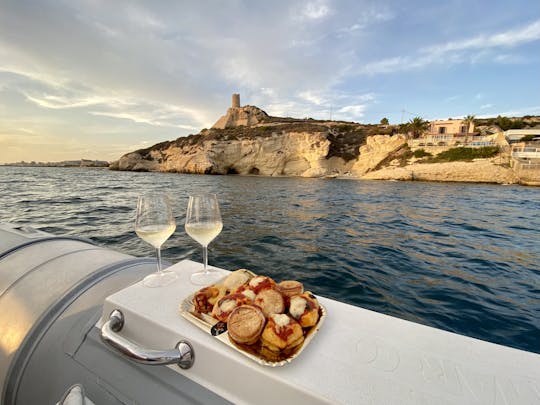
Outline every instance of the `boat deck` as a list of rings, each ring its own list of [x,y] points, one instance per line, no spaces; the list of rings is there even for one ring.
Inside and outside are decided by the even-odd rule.
[[[125,325],[121,335],[146,347],[157,349],[172,349],[181,338],[190,341],[195,350],[195,364],[191,369],[183,370],[176,366],[167,366],[228,400],[236,404],[268,403],[321,404],[325,403],[362,404],[540,404],[540,355],[478,340],[392,317],[322,297],[318,298],[327,311],[327,317],[319,332],[297,358],[282,367],[269,367],[261,365],[237,352],[194,325],[180,315],[179,308],[181,301],[199,288],[189,282],[190,274],[200,269],[201,264],[186,260],[168,268],[178,273],[179,279],[169,286],[158,288],[146,288],[137,283],[108,297],[104,305],[103,316],[96,326],[100,328],[114,309],[120,309],[125,315]]]

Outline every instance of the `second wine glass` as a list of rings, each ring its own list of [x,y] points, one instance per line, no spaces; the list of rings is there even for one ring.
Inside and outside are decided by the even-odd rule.
[[[192,274],[191,279],[191,283],[199,285],[208,285],[217,281],[222,276],[221,272],[214,270],[208,268],[208,244],[217,237],[223,228],[217,197],[215,194],[200,194],[189,196],[185,227],[186,233],[203,247],[203,260],[204,266],[203,271]]]

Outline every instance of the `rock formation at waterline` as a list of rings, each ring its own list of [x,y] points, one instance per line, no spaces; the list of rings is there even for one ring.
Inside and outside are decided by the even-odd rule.
[[[110,169],[138,171],[153,171],[202,174],[230,174],[276,176],[331,177],[395,180],[463,181],[497,183],[514,183],[519,181],[513,170],[497,161],[487,159],[473,162],[431,163],[422,163],[411,157],[405,135],[391,135],[398,128],[384,125],[368,125],[346,122],[271,117],[259,108],[252,106],[241,107],[233,95],[233,104],[211,129],[205,130],[198,134],[163,142],[148,148],[128,153],[112,164]],[[410,156],[400,160],[399,155]]]
[[[262,110],[254,106],[232,107],[228,109],[227,114],[220,118],[213,127],[198,134],[160,143],[148,148],[126,154],[111,166],[112,170],[155,171],[206,174],[255,174],[267,176],[294,176],[313,177],[336,176],[349,172],[358,157],[360,146],[364,144],[369,129],[378,127],[343,122],[271,117]]]
[[[214,132],[209,135],[196,135],[186,138],[180,138],[175,141],[162,143],[147,149],[133,152],[123,156],[113,167],[120,170],[177,172],[182,173],[215,174],[255,174],[267,176],[290,176],[319,177],[331,174],[343,174],[354,163],[337,156],[329,157],[331,142],[325,129],[314,127],[310,129],[291,129],[284,131],[263,130],[266,134],[254,137],[231,134],[227,132]]]

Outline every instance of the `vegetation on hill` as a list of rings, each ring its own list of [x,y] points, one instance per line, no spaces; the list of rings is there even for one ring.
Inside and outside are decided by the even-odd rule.
[[[475,159],[486,158],[490,158],[495,156],[499,153],[499,149],[497,146],[491,147],[473,148],[461,147],[449,149],[434,156],[430,153],[422,149],[415,150],[414,153],[405,143],[402,147],[390,154],[376,166],[374,170],[378,170],[391,165],[394,165],[402,167],[406,166],[413,157],[421,160],[416,161],[419,163],[436,163],[460,161],[471,161]]]
[[[400,124],[399,128],[400,132],[405,133],[411,133],[414,138],[418,138],[421,134],[425,132],[429,129],[430,123],[420,117],[415,117],[406,123]]]
[[[440,153],[436,156],[430,157],[421,162],[430,163],[448,162],[457,161],[472,161],[473,159],[486,158],[490,158],[496,156],[499,152],[499,146],[488,146],[490,147],[472,148],[463,147],[453,148],[448,150]]]
[[[165,141],[144,149],[135,151],[144,159],[153,160],[151,152],[160,152],[172,147],[184,147],[193,146],[210,141],[220,142],[272,137],[278,135],[296,132],[321,133],[325,134],[330,142],[330,146],[327,158],[335,156],[340,157],[347,161],[358,158],[359,152],[359,147],[364,144],[368,135],[385,132],[390,134],[391,130],[382,128],[378,131],[379,126],[365,125],[344,122],[322,121],[307,119],[303,120],[289,119],[278,121],[268,122],[268,125],[253,126],[249,127],[243,126],[221,129],[206,129],[197,134],[178,138],[173,141]]]
[[[368,136],[379,135],[392,135],[396,133],[410,133],[415,139],[429,129],[429,122],[419,117],[415,117],[406,123],[398,125],[389,125],[387,117],[382,119],[380,124],[360,124],[352,122],[340,121],[316,120],[311,118],[299,119],[268,116],[261,125],[248,127],[244,126],[222,129],[204,129],[198,134],[194,134],[171,141],[165,141],[144,149],[135,151],[144,159],[153,160],[157,152],[162,152],[171,147],[186,147],[198,145],[208,141],[221,142],[270,137],[286,133],[299,132],[324,133],[330,142],[329,152],[326,158],[339,157],[347,161],[358,158],[360,146],[364,145]],[[414,156],[418,158],[426,157],[425,162],[464,160],[491,156],[498,151],[485,151],[484,149],[456,148],[435,157],[421,156],[421,151],[400,150],[394,155],[388,157],[388,162],[397,159],[402,163]],[[502,130],[534,127],[540,125],[540,116],[525,116],[521,118],[511,118],[499,116],[495,118],[477,118],[473,115],[469,115],[463,120],[467,123],[473,122],[477,128],[482,127],[482,132],[489,131],[489,126],[497,126]],[[149,152],[154,152],[153,157]],[[162,153],[164,159],[166,153]]]

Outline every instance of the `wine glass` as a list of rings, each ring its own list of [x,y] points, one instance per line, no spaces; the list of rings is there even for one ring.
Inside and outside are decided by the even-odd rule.
[[[191,279],[191,283],[199,285],[208,285],[214,283],[222,276],[221,272],[214,270],[208,269],[208,255],[207,251],[208,245],[221,231],[223,227],[217,197],[215,194],[201,194],[199,195],[190,195],[189,199],[186,217],[185,227],[186,233],[203,247],[203,259],[204,267],[202,271],[192,274]]]
[[[147,287],[158,287],[167,285],[173,282],[177,277],[175,272],[166,270],[162,270],[161,257],[161,246],[175,231],[176,225],[169,198],[164,193],[153,193],[139,196],[137,207],[135,230],[139,237],[157,249],[157,272],[149,275],[143,279],[143,285]]]

